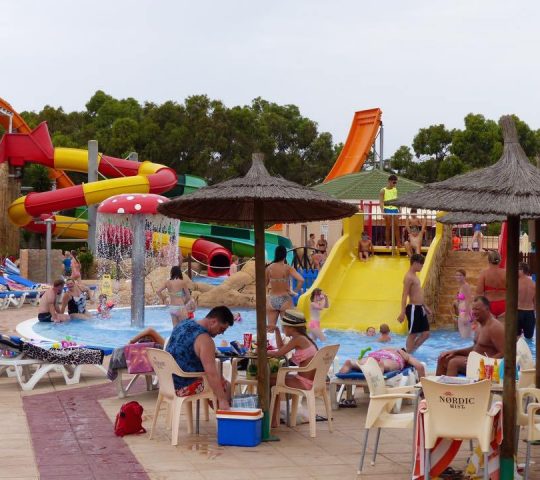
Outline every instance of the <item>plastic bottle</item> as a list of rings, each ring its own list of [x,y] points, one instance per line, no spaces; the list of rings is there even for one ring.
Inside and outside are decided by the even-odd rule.
[[[483,358],[480,359],[478,380],[480,381],[485,379],[485,363]]]
[[[494,360],[493,372],[492,381],[495,383],[500,383],[499,365],[498,364],[497,359]]]

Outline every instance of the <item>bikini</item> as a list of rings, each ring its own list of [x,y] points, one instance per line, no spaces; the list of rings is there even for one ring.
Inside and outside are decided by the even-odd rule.
[[[383,360],[387,360],[396,362],[400,368],[397,369],[402,370],[405,366],[405,362],[402,356],[397,353],[397,352],[390,350],[381,349],[373,352],[369,352],[367,356],[374,359],[379,363]]]
[[[313,345],[311,345],[304,349],[299,349],[297,348],[291,357],[291,362],[298,366],[299,366],[304,362],[314,357],[317,352],[317,348]],[[301,383],[305,390],[309,390],[313,387],[314,380],[303,376],[299,374],[296,374],[296,379]]]
[[[288,294],[275,295],[269,294],[269,303],[272,308],[276,311],[283,311],[283,305],[290,301],[292,301],[292,297]],[[286,277],[280,277],[274,278],[270,277],[270,282],[283,282],[288,284],[289,280],[288,276]]]
[[[498,316],[502,315],[506,311],[506,307],[505,298],[500,300],[490,300],[490,310],[493,315]],[[488,291],[498,291],[505,292],[507,288],[502,288],[492,287],[484,284],[484,290],[487,294]]]

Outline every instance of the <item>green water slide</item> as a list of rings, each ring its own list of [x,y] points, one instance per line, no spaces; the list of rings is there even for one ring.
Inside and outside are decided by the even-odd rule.
[[[202,238],[219,244],[226,248],[239,257],[250,257],[254,256],[254,231],[250,229],[235,227],[214,225],[182,221],[180,223],[180,235],[185,237],[194,238]],[[292,248],[292,242],[286,237],[273,233],[265,232],[265,242],[266,258],[268,261],[273,260],[275,248],[279,245],[285,246],[288,250]],[[290,264],[292,261],[292,253],[289,253],[288,258]]]

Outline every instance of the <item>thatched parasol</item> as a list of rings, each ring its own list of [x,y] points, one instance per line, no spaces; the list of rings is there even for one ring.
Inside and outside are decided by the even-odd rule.
[[[520,216],[524,215],[535,218],[540,218],[540,170],[531,164],[519,143],[516,129],[511,116],[505,116],[500,119],[504,140],[504,148],[502,156],[496,164],[439,182],[430,184],[415,192],[407,194],[393,202],[394,205],[435,209],[453,212],[468,212],[506,216],[508,229],[506,282],[507,286],[506,294],[504,376],[503,402],[504,406],[504,437],[501,452],[501,478],[513,478],[515,410],[515,380],[517,317],[518,273],[520,221]],[[540,356],[537,354],[536,385],[540,387]],[[537,346],[540,339],[539,311],[537,311]],[[540,282],[537,281],[536,297],[540,300]],[[540,224],[537,220],[535,230],[540,232]],[[536,278],[540,278],[539,271]]]
[[[436,221],[445,224],[455,225],[471,223],[486,223],[486,224],[499,222],[503,222],[506,220],[506,216],[493,214],[482,214],[471,212],[451,212],[436,218]]]
[[[158,211],[163,214],[178,219],[224,223],[254,224],[255,234],[257,342],[260,347],[266,345],[266,303],[265,270],[264,223],[293,223],[310,221],[336,219],[350,216],[358,211],[357,206],[337,200],[323,193],[299,185],[279,177],[270,176],[263,164],[263,154],[254,154],[252,167],[244,177],[229,180],[216,185],[205,187],[191,194],[176,198],[160,206]],[[267,368],[258,368],[258,388],[261,405],[265,414],[263,433],[264,438],[269,438],[269,374]],[[258,348],[259,366],[267,365],[267,357],[265,348]]]

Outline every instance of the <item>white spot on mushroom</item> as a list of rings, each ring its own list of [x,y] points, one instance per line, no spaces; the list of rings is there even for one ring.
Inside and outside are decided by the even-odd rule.
[[[158,199],[157,202],[161,204],[162,203],[164,203],[162,199]]]
[[[114,199],[113,198],[112,203],[116,203],[118,200],[119,199]]]
[[[124,208],[118,208],[117,213],[125,213],[125,212]]]
[[[142,206],[139,204],[135,204],[134,209],[138,211],[141,210]]]
[[[130,195],[125,199],[130,200],[134,200],[135,197],[132,195]]]

